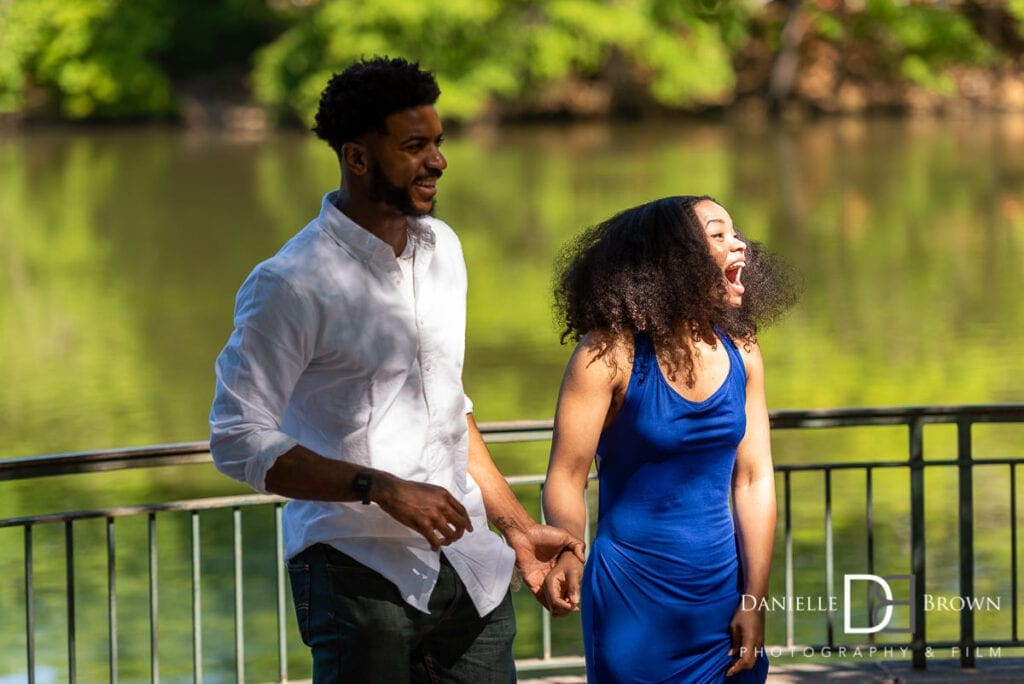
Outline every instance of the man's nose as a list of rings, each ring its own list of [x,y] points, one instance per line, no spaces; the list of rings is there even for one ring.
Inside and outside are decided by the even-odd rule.
[[[435,147],[432,154],[427,158],[427,163],[430,168],[435,168],[441,170],[446,169],[447,165],[446,159],[440,149]]]

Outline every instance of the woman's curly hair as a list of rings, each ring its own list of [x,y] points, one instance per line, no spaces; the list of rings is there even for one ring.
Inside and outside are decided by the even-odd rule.
[[[599,359],[619,340],[631,340],[635,334],[648,335],[671,378],[681,371],[688,387],[696,382],[690,344],[682,344],[681,335],[713,345],[717,343],[716,329],[743,344],[755,343],[758,327],[768,324],[797,301],[797,289],[792,269],[757,243],[747,243],[743,280],[745,291],[741,308],[728,305],[723,274],[710,253],[703,227],[693,208],[699,201],[715,199],[707,196],[677,196],[656,200],[624,211],[583,232],[563,249],[556,269],[555,302],[564,344],[567,338],[577,342],[587,333],[594,333]]]
[[[364,133],[372,131],[386,133],[386,119],[389,114],[420,106],[435,104],[440,94],[439,86],[431,73],[420,69],[419,63],[411,63],[402,58],[376,57],[354,63],[340,73],[334,74],[321,94],[313,131],[340,155],[343,144],[354,140]]]

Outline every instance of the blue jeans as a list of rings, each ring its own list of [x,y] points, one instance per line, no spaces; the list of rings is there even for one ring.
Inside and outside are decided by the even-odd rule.
[[[440,573],[429,602],[429,615],[405,603],[394,584],[376,572],[328,545],[317,544],[296,555],[288,564],[301,638],[313,653],[313,684],[368,683],[422,683],[503,684],[516,681],[512,644],[515,633],[515,622],[510,593],[493,612],[481,618],[457,575],[442,554]]]

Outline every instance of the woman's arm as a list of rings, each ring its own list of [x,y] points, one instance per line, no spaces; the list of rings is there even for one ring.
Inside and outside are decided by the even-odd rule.
[[[592,336],[587,335],[578,345],[567,365],[560,390],[554,424],[551,453],[543,494],[544,512],[548,523],[565,529],[580,538],[584,537],[586,521],[585,489],[601,431],[613,415],[623,383],[624,352],[617,346],[609,350],[606,356],[598,358],[598,348]],[[569,554],[563,554],[545,582],[550,607],[553,614],[562,615],[577,608],[582,564]]]
[[[746,433],[738,448],[732,484],[734,512],[744,584],[743,593],[756,599],[742,602],[730,626],[733,639],[733,656],[737,659],[726,675],[752,667],[758,651],[764,645],[764,615],[762,610],[744,610],[743,605],[761,605],[767,593],[776,522],[775,486],[770,444],[768,412],[765,397],[763,360],[759,347],[755,344],[742,351],[747,372]]]
[[[547,525],[538,524],[525,509],[495,465],[472,414],[466,414],[469,433],[469,448],[468,465],[469,473],[480,488],[489,521],[499,530],[516,555],[516,564],[522,575],[523,582],[542,605],[548,606],[543,583],[562,551],[571,551],[564,555],[575,558],[582,564],[584,557],[584,544],[581,539],[573,537],[563,529]]]

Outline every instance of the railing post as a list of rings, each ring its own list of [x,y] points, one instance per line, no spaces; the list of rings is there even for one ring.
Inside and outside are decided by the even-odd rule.
[[[552,656],[552,647],[551,618],[549,612],[541,607],[541,626],[542,648],[542,660],[550,660]],[[540,482],[539,487],[540,497],[538,518],[542,524],[546,524],[546,518],[543,507],[544,487],[544,482]],[[586,490],[584,493],[584,504],[586,507]]]
[[[794,628],[793,597],[795,592],[794,557],[791,504],[792,498],[791,471],[787,470],[784,473],[784,530],[785,560],[786,642],[786,647],[791,647],[795,644]]]
[[[283,504],[274,504],[275,554],[277,573],[277,597],[279,678],[279,682],[288,682],[287,642],[286,619],[285,615],[287,608],[286,594],[287,590],[285,577],[286,567],[284,556],[283,527]]]
[[[912,613],[912,661],[914,669],[922,670],[926,668],[926,617],[924,607],[924,596],[926,584],[925,523],[925,498],[923,444],[923,429],[924,423],[922,417],[914,417],[909,424],[909,454],[911,489],[911,573],[914,580],[910,583],[913,594]]]
[[[233,507],[234,569],[235,651],[236,684],[244,684],[245,680],[244,614],[243,577],[243,548],[241,507]]]
[[[33,555],[32,524],[26,524],[24,529],[25,597],[26,610],[25,614],[26,622],[26,658],[27,684],[35,684],[35,623],[34,600]]]
[[[1017,479],[1016,464],[1012,462],[1009,466],[1010,474],[1010,535],[1011,557],[1011,604],[1012,608],[1011,619],[1011,639],[1015,642],[1019,640],[1018,619],[1019,621],[1018,598],[1019,591],[1018,582],[1018,570],[1019,566],[1018,555],[1017,494]]]
[[[117,684],[118,680],[119,656],[118,643],[119,637],[117,614],[118,610],[117,603],[116,577],[117,573],[116,562],[116,555],[115,518],[108,516],[107,520],[108,602],[109,657],[110,679],[110,684]]]
[[[159,610],[158,555],[156,519],[156,512],[150,512],[148,517],[149,587],[150,635],[150,659],[151,681],[155,684],[159,684],[160,678],[159,647]]]
[[[959,501],[960,573],[960,596],[971,598],[974,594],[974,547],[973,524],[973,466],[971,436],[971,423],[968,417],[960,417],[957,422],[958,445],[957,454],[959,477]],[[975,668],[974,615],[968,600],[960,614],[960,663],[962,668]]]
[[[202,652],[202,625],[201,616],[202,612],[200,523],[198,510],[190,513],[191,527],[191,548],[192,606],[193,678],[194,684],[203,684]]]
[[[75,684],[77,680],[76,667],[76,627],[74,557],[74,542],[73,521],[65,521],[66,578],[67,619],[68,677],[69,684]]]
[[[834,581],[835,564],[834,559],[834,545],[832,511],[832,470],[827,468],[824,470],[825,486],[825,542],[826,596],[835,596]],[[826,612],[827,630],[827,643],[831,649],[835,644],[834,625],[834,617],[832,609]]]

